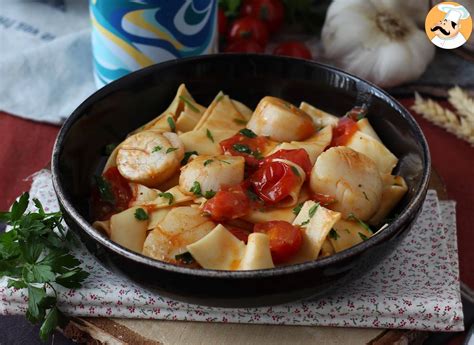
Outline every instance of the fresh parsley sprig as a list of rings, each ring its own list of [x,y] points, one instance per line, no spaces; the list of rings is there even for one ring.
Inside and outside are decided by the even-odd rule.
[[[67,319],[57,306],[57,292],[55,286],[59,285],[69,288],[79,288],[88,275],[80,266],[80,261],[69,253],[68,245],[72,240],[71,236],[62,225],[62,216],[60,212],[46,213],[39,199],[32,199],[36,207],[36,212],[26,212],[29,201],[29,193],[23,193],[19,199],[13,203],[10,211],[0,213],[0,221],[11,226],[11,230],[0,235],[0,277],[8,277],[8,287],[28,290],[28,308],[26,314],[27,319],[33,323],[41,323],[39,336],[43,341],[47,340],[57,326],[63,326]]]

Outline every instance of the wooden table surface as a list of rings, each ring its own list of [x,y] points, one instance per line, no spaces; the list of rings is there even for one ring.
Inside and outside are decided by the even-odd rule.
[[[472,181],[474,174],[474,148],[450,134],[415,115],[429,142],[434,168],[442,178],[449,198],[457,201],[457,225],[461,280],[473,289],[474,286],[474,234],[472,228],[474,197],[474,185]],[[0,112],[0,192],[0,210],[6,209],[21,192],[29,189],[30,181],[26,178],[45,166],[49,163],[53,143],[59,127],[21,119]],[[265,328],[255,329],[255,341],[260,336],[262,340],[289,340],[297,334],[309,342],[316,339],[343,339],[338,337],[346,337],[365,343],[359,330],[341,333],[329,328],[315,328],[311,331],[302,331],[300,327],[285,327],[276,332],[266,332]],[[0,344],[40,344],[36,337],[38,330],[19,317],[2,317],[0,321]],[[196,332],[208,332],[201,323],[181,323],[181,326],[174,326],[161,322],[169,337],[182,336],[182,343],[186,344]],[[137,334],[146,334],[159,325],[147,321],[135,330]],[[247,325],[226,325],[228,337],[237,336]],[[53,344],[68,344],[71,342],[56,333]],[[218,344],[218,334],[210,333],[206,344]],[[408,107],[413,103],[413,99],[402,99],[401,103]],[[452,343],[461,343],[464,335],[459,335]],[[116,327],[120,328],[125,321],[118,321]],[[372,335],[377,335],[378,331],[374,330]],[[231,341],[229,337],[222,341]]]

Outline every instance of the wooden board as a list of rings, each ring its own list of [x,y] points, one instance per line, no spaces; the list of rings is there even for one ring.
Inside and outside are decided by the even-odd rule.
[[[342,345],[346,344],[355,345],[361,344],[382,345],[398,343],[399,344],[422,344],[429,334],[428,332],[401,330],[367,329],[361,328],[343,328],[312,326],[251,325],[247,324],[233,324],[190,322],[151,320],[119,319],[105,318],[72,318],[69,323],[62,331],[67,337],[79,343],[121,345],[128,344],[159,345],[248,345],[252,344],[267,345],[306,345],[310,344],[333,345]],[[433,170],[429,188],[437,191],[439,199],[446,200],[448,197],[444,182],[437,172]]]

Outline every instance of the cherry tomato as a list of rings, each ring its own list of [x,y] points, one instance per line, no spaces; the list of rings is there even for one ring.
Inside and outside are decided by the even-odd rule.
[[[230,29],[228,36],[228,41],[233,42],[241,39],[248,40],[253,40],[260,44],[264,48],[268,41],[268,30],[265,25],[259,20],[252,17],[248,16],[246,17],[240,18],[234,21]]]
[[[307,59],[313,59],[310,51],[304,43],[296,41],[288,41],[279,44],[274,50],[273,53],[274,55],[278,55],[295,57]]]
[[[240,240],[247,244],[248,241],[248,237],[250,233],[251,232],[237,227],[226,225],[225,224],[226,229],[230,232],[236,237]]]
[[[285,221],[268,221],[270,222],[259,223],[255,224],[254,232],[259,232],[267,234],[269,237],[271,254],[274,263],[283,263],[287,261],[295,254],[296,254],[301,247],[302,243],[302,233],[300,228]]]
[[[208,200],[204,206],[203,211],[209,214],[212,220],[219,222],[226,221],[244,216],[250,211],[250,202],[245,192],[242,187],[237,185],[217,192],[215,196]]]
[[[103,196],[100,195],[98,188],[94,189],[92,197],[94,212],[97,219],[104,220],[108,219],[115,213],[120,212],[128,208],[129,204],[133,197],[133,194],[128,181],[121,175],[117,167],[110,167],[103,175],[104,182],[106,182],[110,191],[112,200],[104,200]]]
[[[241,16],[250,16],[258,19],[264,22],[270,33],[278,31],[283,23],[284,17],[284,8],[283,3],[279,0],[245,0],[241,6]]]
[[[301,177],[297,175],[289,165],[278,161],[273,161],[263,165],[250,177],[250,181],[259,197],[267,203],[270,204],[275,204],[285,199],[290,193]]]
[[[218,10],[218,30],[219,34],[221,37],[225,36],[227,32],[228,22],[227,18],[224,11],[220,7]]]
[[[286,150],[282,149],[277,151],[271,155],[267,156],[261,163],[261,165],[271,162],[275,158],[288,160],[300,166],[304,171],[306,175],[306,178],[309,178],[312,169],[312,165],[310,159],[306,150],[302,149],[298,149]]]
[[[345,145],[347,142],[357,130],[357,123],[349,117],[344,117],[338,121],[337,127],[333,128],[332,133],[332,140],[329,146],[331,147]]]
[[[311,197],[311,199],[315,201],[320,203],[323,206],[327,206],[332,204],[336,202],[337,201],[335,197],[336,196],[322,194],[318,193],[314,193]]]
[[[239,133],[231,137],[220,142],[220,145],[224,153],[230,154],[234,156],[243,156],[245,159],[247,165],[253,168],[258,166],[261,153],[265,147],[267,140],[265,137],[258,136],[254,138],[250,138],[242,134]]]
[[[265,51],[264,50],[260,44],[253,40],[247,40],[241,39],[230,43],[225,49],[225,52],[231,52],[252,53],[262,53]]]

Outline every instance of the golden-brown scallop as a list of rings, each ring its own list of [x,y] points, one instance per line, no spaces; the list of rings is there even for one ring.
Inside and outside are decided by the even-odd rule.
[[[310,187],[313,192],[333,196],[336,198],[336,202],[329,207],[334,210],[341,212],[343,217],[346,218],[352,213],[359,218],[365,221],[369,219],[377,210],[381,200],[383,187],[382,180],[376,165],[371,159],[364,155],[346,147],[338,146],[340,147],[334,147],[322,153],[317,159],[312,171],[310,179]]]
[[[238,184],[243,181],[244,175],[244,157],[238,156],[218,155],[220,156],[198,156],[187,164],[181,169],[181,173],[179,181],[179,186],[183,193],[190,194],[197,194],[199,190],[203,196],[208,192],[216,192],[220,190],[223,185],[229,186]],[[196,192],[197,185],[199,186]]]
[[[178,136],[174,133],[169,132],[163,133],[150,130],[137,133],[127,138],[120,146],[117,156],[117,166],[122,176],[130,181],[142,184],[149,187],[154,187],[163,182],[173,175],[180,166],[180,162],[184,155],[184,148]]]
[[[271,137],[270,139],[281,142],[297,141],[304,140],[314,134],[316,129],[310,116],[300,109],[289,103],[279,98],[267,96],[261,100],[247,125],[247,127],[259,135]]]

